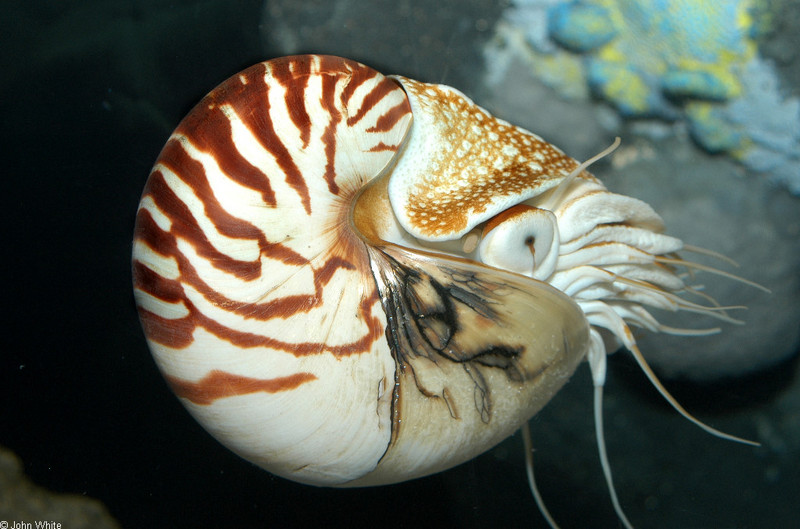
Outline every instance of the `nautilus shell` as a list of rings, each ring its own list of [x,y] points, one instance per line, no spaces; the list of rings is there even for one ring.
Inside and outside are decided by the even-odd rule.
[[[343,487],[393,483],[440,471],[474,457],[513,433],[549,401],[583,360],[589,359],[597,386],[603,386],[606,349],[601,331],[636,350],[629,324],[656,331],[666,331],[644,307],[716,311],[678,297],[691,291],[680,275],[682,241],[663,234],[662,220],[645,202],[611,193],[576,161],[536,135],[494,117],[453,88],[381,74],[355,61],[311,55],[272,59],[234,75],[206,96],[179,125],[162,151],[147,182],[138,211],[133,250],[134,287],[141,319],[152,354],[176,395],[206,429],[234,452],[275,474],[306,484]]]

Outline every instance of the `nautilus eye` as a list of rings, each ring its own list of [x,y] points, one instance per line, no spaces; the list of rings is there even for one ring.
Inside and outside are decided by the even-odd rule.
[[[557,219],[551,211],[521,204],[510,208],[486,223],[479,248],[481,261],[489,265],[527,275],[538,280],[546,280],[554,271],[559,255],[559,236]]]
[[[691,302],[678,295],[693,292],[677,273],[687,263],[674,255],[683,243],[662,233],[661,219],[643,202],[608,192],[583,166],[534,134],[497,119],[453,88],[384,75],[356,62],[335,57],[308,55],[269,60],[236,74],[207,95],[178,126],[163,149],[149,177],[138,210],[133,249],[134,288],[141,319],[152,354],[173,391],[201,424],[231,450],[273,473],[304,483],[331,486],[377,485],[411,479],[451,467],[485,451],[515,431],[548,402],[583,360],[589,359],[597,386],[602,388],[606,352],[599,332],[611,332],[640,357],[627,323],[667,332],[644,307],[694,310],[729,319],[724,310]]]

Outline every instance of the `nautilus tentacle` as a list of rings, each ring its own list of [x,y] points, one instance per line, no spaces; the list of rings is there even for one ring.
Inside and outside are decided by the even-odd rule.
[[[646,203],[608,192],[583,166],[537,136],[494,117],[453,88],[383,75],[356,62],[329,56],[298,56],[266,61],[231,77],[202,100],[172,134],[150,174],[138,211],[133,251],[135,295],[149,346],[168,383],[190,412],[224,445],[271,472],[303,483],[334,486],[374,485],[405,480],[446,469],[487,450],[524,424],[559,390],[582,360],[588,359],[597,389],[604,383],[606,350],[601,332],[610,333],[631,349],[659,387],[635,346],[628,324],[656,331],[681,332],[659,324],[646,308],[694,310],[729,320],[723,308],[691,302],[680,295],[695,293],[679,276],[681,241],[663,234],[663,222]]]

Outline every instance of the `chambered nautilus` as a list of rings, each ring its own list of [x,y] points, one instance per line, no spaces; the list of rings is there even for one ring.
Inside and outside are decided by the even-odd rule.
[[[639,353],[629,326],[664,332],[706,332],[669,328],[659,323],[645,308],[694,311],[729,320],[725,311],[684,281],[693,265],[675,253],[689,248],[663,231],[661,218],[644,202],[610,192],[580,164],[534,134],[496,118],[453,88],[382,74],[357,62],[330,56],[305,55],[269,60],[236,74],[208,94],[179,125],[163,149],[149,177],[138,210],[133,247],[134,289],[149,348],[168,383],[189,411],[213,436],[239,455],[277,475],[306,484],[341,487],[391,484],[444,470],[484,452],[520,428],[553,397],[583,360],[588,360],[594,380],[598,445],[615,509],[627,525],[614,491],[602,441],[601,402],[608,340],[615,338],[630,350],[650,379],[676,409],[712,433],[733,439],[695,420],[665,391]],[[539,501],[528,458],[530,484]]]

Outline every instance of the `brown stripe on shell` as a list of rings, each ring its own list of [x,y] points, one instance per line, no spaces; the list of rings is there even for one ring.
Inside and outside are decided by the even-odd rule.
[[[193,334],[196,328],[202,328],[220,339],[242,348],[264,347],[286,352],[297,357],[328,353],[338,357],[369,353],[374,343],[384,336],[384,329],[378,318],[372,314],[372,307],[379,309],[377,291],[372,296],[363,298],[359,304],[358,317],[368,325],[365,334],[348,343],[336,345],[332,345],[322,342],[307,342],[291,343],[267,336],[231,329],[204,314],[182,294],[181,302],[189,312],[185,317],[172,319],[165,318],[139,306],[139,314],[145,332],[150,340],[173,349],[184,349],[194,342]],[[302,306],[294,306],[302,311]]]
[[[268,89],[265,76],[272,75],[274,65],[270,65],[269,70],[266,64],[262,63],[249,68],[237,75],[241,82],[235,91],[229,87],[232,83],[225,83],[206,97],[213,97],[219,105],[228,104],[264,149],[272,154],[283,173],[286,182],[298,195],[307,214],[311,214],[311,209],[309,191],[303,176],[293,159],[291,154],[276,133],[270,114],[270,104],[267,95]]]
[[[205,97],[182,121],[176,130],[176,134],[183,135],[199,150],[213,155],[220,168],[229,178],[243,186],[261,193],[264,203],[270,206],[276,206],[276,199],[268,175],[248,162],[239,152],[233,141],[230,121],[221,108],[223,104],[244,98],[252,110],[263,106],[268,110],[267,87],[263,82],[256,82],[256,76],[250,71],[250,78],[246,77],[246,82],[237,86],[229,83],[217,88]],[[236,113],[240,113],[244,110],[240,104]]]
[[[370,148],[368,152],[394,151],[398,149],[398,145],[387,145],[383,142],[379,142],[378,144]]]
[[[221,206],[212,189],[202,164],[198,161],[191,158],[178,140],[173,138],[166,144],[159,158],[159,163],[170,170],[192,189],[197,197],[201,197],[205,213],[220,233],[230,238],[251,240],[258,241],[259,246],[262,250],[269,246],[262,232],[250,223],[232,215]],[[167,204],[161,204],[161,194],[159,190],[151,189],[149,183],[144,192],[144,196],[150,196],[169,217],[174,222],[179,221],[188,212],[182,208],[177,212]],[[154,173],[156,179],[163,181],[163,175],[157,169]]]
[[[333,72],[337,76],[342,76],[345,69],[349,71],[349,77],[343,88],[340,99],[344,107],[349,106],[350,101],[356,90],[366,82],[374,78],[379,74],[374,70],[354,61],[330,56],[322,56],[320,60],[322,72]]]
[[[311,61],[305,57],[289,61],[276,60],[270,63],[270,74],[286,89],[284,97],[286,107],[291,120],[300,132],[301,140],[305,149],[309,144],[311,128],[311,120],[305,105],[305,92],[311,71]]]
[[[366,323],[368,328],[364,335],[347,344],[334,346],[313,342],[291,343],[226,327],[202,314],[187,297],[183,285],[189,285],[213,305],[246,318],[265,321],[278,318],[283,319],[318,308],[323,304],[323,289],[339,269],[353,270],[357,265],[340,256],[330,255],[322,266],[313,269],[314,294],[287,296],[261,303],[243,302],[228,298],[203,281],[192,264],[178,248],[176,235],[162,231],[147,210],[142,208],[138,212],[135,239],[153,251],[176,260],[180,276],[175,280],[161,276],[138,261],[134,261],[134,287],[153,297],[168,303],[182,303],[189,311],[189,315],[178,319],[164,318],[139,306],[140,317],[149,340],[176,349],[182,349],[192,344],[194,329],[201,327],[220,338],[240,347],[264,346],[285,351],[299,356],[327,352],[339,356],[368,352],[374,342],[382,336],[383,328],[379,320],[370,313],[378,299],[377,289],[371,280],[364,283],[368,288],[359,307],[359,318]],[[179,228],[177,233],[197,234],[190,228]],[[158,198],[171,196],[166,191],[158,189]],[[172,230],[181,224],[174,218]],[[361,254],[349,258],[364,258]],[[150,182],[159,181],[151,177]]]
[[[213,370],[197,382],[193,382],[176,377],[165,375],[164,377],[178,397],[185,398],[196,404],[203,405],[208,405],[219,399],[232,396],[250,394],[259,392],[270,393],[292,390],[303,384],[318,379],[315,375],[305,372],[296,373],[291,375],[267,379],[263,379],[241,376],[219,370]]]
[[[352,126],[357,123],[371,110],[389,94],[396,90],[397,86],[395,82],[388,78],[384,78],[369,93],[364,99],[361,106],[356,114],[347,118],[347,126]]]
[[[150,196],[156,204],[166,215],[172,223],[170,230],[171,238],[162,237],[156,232],[162,230],[154,223],[137,223],[136,238],[143,240],[151,240],[149,246],[157,252],[170,255],[179,253],[174,242],[176,238],[184,239],[192,245],[200,256],[204,258],[216,268],[232,274],[244,280],[251,280],[261,276],[261,261],[241,261],[233,259],[215,248],[209,241],[186,205],[180,200],[166,183],[160,171],[155,171],[149,179],[145,191],[145,196]],[[144,214],[149,218],[150,214],[142,208],[137,215],[140,219]]]
[[[407,100],[404,99],[401,103],[391,108],[378,119],[375,126],[368,128],[366,132],[386,132],[392,129],[396,125],[398,121],[404,117],[411,111]]]
[[[150,197],[171,222],[170,234],[188,241],[197,252],[216,268],[234,275],[243,280],[252,280],[261,276],[261,260],[247,261],[236,260],[216,249],[207,238],[189,209],[167,184],[161,171],[155,170],[151,176],[145,188],[143,197]],[[203,197],[204,211],[219,232],[224,235],[231,238],[257,241],[261,255],[292,265],[306,264],[307,260],[289,248],[277,243],[267,241],[262,232],[248,222],[230,215],[218,202],[209,187],[200,163],[176,153],[185,151],[180,149],[169,153],[170,157],[164,159],[164,166],[174,171],[186,184],[190,186],[198,197]],[[153,224],[149,229],[137,227],[136,236],[145,239],[152,234],[152,229],[161,230]],[[162,251],[166,240],[152,241],[150,247],[157,251]],[[181,165],[170,166],[179,159]],[[139,214],[145,214],[147,210],[140,210]],[[175,248],[174,253],[180,253]]]
[[[137,218],[136,240],[146,245],[153,251],[162,255],[175,258],[180,272],[180,282],[190,285],[212,303],[229,311],[254,319],[266,321],[275,318],[286,318],[302,312],[307,312],[322,304],[322,291],[338,269],[351,270],[356,269],[356,264],[340,256],[332,255],[319,267],[313,269],[314,294],[288,296],[262,303],[242,302],[230,299],[208,285],[200,278],[191,262],[178,249],[176,237],[161,230],[146,209],[140,209]],[[162,285],[151,280],[142,283],[135,277],[136,286],[156,298],[174,302],[174,298],[163,298],[161,294]],[[364,258],[360,255],[352,255],[351,258]],[[161,278],[165,281],[172,281],[165,278]],[[173,288],[166,288],[171,292]]]
[[[345,81],[340,97],[339,105],[349,111],[346,126],[353,126],[388,95],[398,88],[397,84],[385,77],[366,95],[358,109],[350,109],[350,102],[355,91],[367,81],[375,77],[377,72],[359,63],[336,57],[324,56],[319,58],[320,62],[319,74],[322,75],[322,93],[320,101],[323,108],[328,112],[330,119],[323,133],[322,140],[325,147],[325,169],[324,178],[331,194],[337,195],[341,192],[336,180],[335,162],[337,143],[337,130],[342,124],[342,116],[335,99],[337,83],[341,81],[343,70],[348,70],[351,74]],[[365,130],[369,133],[380,133],[390,131],[403,116],[411,112],[408,103],[405,99],[378,118],[375,126]],[[370,153],[385,150],[395,150],[399,147],[395,146],[390,148],[368,149]]]
[[[322,75],[322,92],[320,100],[323,109],[327,111],[330,117],[322,136],[322,140],[325,152],[325,171],[323,176],[328,186],[328,189],[331,194],[338,195],[340,190],[338,185],[335,180],[336,176],[335,165],[336,143],[336,129],[342,118],[335,101],[335,92],[338,79],[336,75]]]

